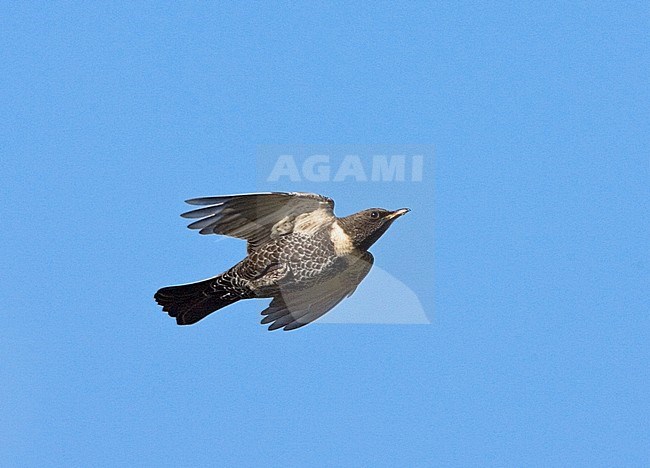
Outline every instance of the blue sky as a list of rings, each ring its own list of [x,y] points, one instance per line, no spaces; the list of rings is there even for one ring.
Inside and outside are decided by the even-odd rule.
[[[340,3],[219,5],[202,3],[22,3],[0,6],[0,177],[1,295],[5,320],[0,345],[0,460],[4,466],[150,466],[173,465],[270,466],[636,466],[650,464],[649,408],[649,167],[648,8],[640,2],[586,3],[571,6],[549,3],[346,4]],[[377,268],[416,294],[431,324],[320,324],[289,333],[270,333],[258,323],[265,301],[239,302],[192,327],[177,327],[151,300],[158,287],[212,276],[239,260],[246,250],[242,241],[197,236],[179,217],[186,198],[269,189],[313,190],[336,198],[338,215],[373,206],[413,208],[373,247]],[[421,182],[265,182],[266,150],[279,144],[293,149],[355,145],[367,152],[381,144],[430,146]],[[352,298],[389,321],[402,296],[371,275]]]

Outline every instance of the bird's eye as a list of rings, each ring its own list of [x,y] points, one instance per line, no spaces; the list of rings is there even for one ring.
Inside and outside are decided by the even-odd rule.
[[[375,211],[373,211],[370,213],[370,217],[373,219],[375,219],[379,218],[379,212]]]

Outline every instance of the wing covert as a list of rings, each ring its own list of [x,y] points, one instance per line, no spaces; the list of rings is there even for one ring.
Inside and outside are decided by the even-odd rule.
[[[247,240],[251,249],[263,244],[271,238],[273,233],[273,227],[287,220],[292,220],[298,215],[319,210],[323,210],[326,216],[334,217],[333,211],[334,203],[332,199],[314,193],[286,192],[268,192],[237,195],[198,198],[187,200],[187,204],[208,206],[183,213],[181,217],[193,219],[201,218],[187,226],[191,229],[199,230],[199,234],[220,234]]]

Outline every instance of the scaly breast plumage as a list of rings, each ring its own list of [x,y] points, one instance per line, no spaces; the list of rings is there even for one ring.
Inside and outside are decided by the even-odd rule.
[[[336,259],[334,251],[325,231],[321,231],[313,235],[306,235],[295,233],[286,237],[286,242],[280,252],[280,258],[281,262],[287,265],[295,281],[308,281],[325,273],[332,265]]]
[[[306,285],[327,277],[335,273],[335,264],[338,258],[326,230],[324,229],[313,234],[293,233],[274,239],[255,251],[249,253],[248,257],[234,268],[241,279],[245,280],[251,289],[262,295],[267,294],[287,281],[296,284],[302,283]]]

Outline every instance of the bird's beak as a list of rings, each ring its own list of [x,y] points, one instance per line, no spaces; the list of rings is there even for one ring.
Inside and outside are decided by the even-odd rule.
[[[404,208],[394,211],[387,216],[387,220],[388,218],[390,220],[395,219],[409,212],[411,210],[408,208]]]

